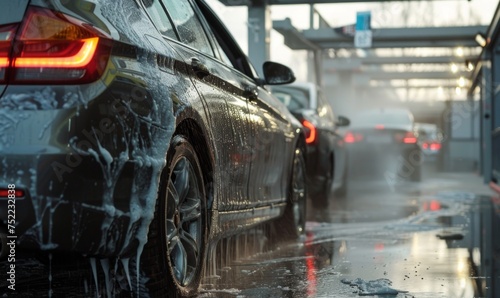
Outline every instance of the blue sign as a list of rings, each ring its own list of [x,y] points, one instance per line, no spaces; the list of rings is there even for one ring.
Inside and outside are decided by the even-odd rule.
[[[356,48],[368,48],[372,47],[372,42],[373,36],[372,38],[371,23],[371,14],[370,10],[365,12],[357,12],[356,21],[356,25],[355,29],[354,44]]]
[[[356,21],[356,31],[363,31],[370,30],[371,28],[371,13],[370,11],[366,11],[364,12],[357,12]]]

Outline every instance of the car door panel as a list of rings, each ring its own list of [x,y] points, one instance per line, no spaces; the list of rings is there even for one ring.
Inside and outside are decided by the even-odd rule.
[[[234,113],[238,123],[233,123],[234,131],[234,141],[242,145],[242,150],[236,154],[238,162],[244,165],[247,170],[247,198],[243,203],[245,207],[254,207],[262,205],[268,205],[272,202],[283,201],[285,196],[286,180],[283,174],[287,157],[283,154],[285,138],[281,129],[290,129],[290,119],[273,107],[272,102],[273,98],[269,92],[258,86],[252,77],[254,73],[249,75],[243,73],[252,72],[252,67],[248,64],[248,60],[240,51],[238,47],[230,42],[224,37],[226,30],[215,18],[211,17],[209,12],[205,10],[209,17],[201,19],[216,35],[209,35],[213,44],[215,51],[220,54],[218,59],[205,60],[206,65],[212,66],[220,72],[204,79],[208,81],[213,80],[222,80],[223,87],[217,86],[226,91],[227,97],[226,101],[230,113]],[[240,169],[242,165],[235,165],[230,170]],[[246,128],[238,124],[246,121]],[[280,104],[277,100],[274,104]]]
[[[215,138],[220,144],[216,150],[219,158],[216,162],[220,173],[221,185],[219,189],[221,197],[225,198],[223,202],[219,202],[219,210],[241,209],[252,205],[248,196],[248,178],[250,174],[251,154],[251,143],[248,119],[248,109],[246,99],[243,95],[243,90],[236,84],[237,80],[228,70],[221,70],[221,65],[213,59],[199,56],[200,61],[210,70],[210,74],[203,77],[193,76],[193,81],[201,95],[204,99],[210,113],[213,133]]]
[[[281,113],[273,107],[270,103],[276,100],[267,92],[260,89],[258,98],[254,98],[249,101],[250,120],[254,138],[253,143],[254,157],[252,161],[251,174],[249,183],[251,187],[249,190],[250,194],[258,204],[283,201],[286,197],[287,174],[289,171],[289,157],[283,152],[291,152],[290,148],[293,134],[284,134],[283,131],[291,131],[290,121],[285,118],[288,113]]]

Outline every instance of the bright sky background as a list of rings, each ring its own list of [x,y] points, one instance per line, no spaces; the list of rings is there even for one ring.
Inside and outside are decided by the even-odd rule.
[[[403,27],[407,25],[412,27],[427,26],[490,25],[494,11],[498,5],[498,1],[492,0],[436,0],[434,1],[423,1],[372,3],[326,4],[315,5],[321,14],[333,27],[354,24],[357,11],[372,11],[372,27]],[[217,0],[207,0],[232,33],[244,51],[247,52],[247,7],[226,7]],[[306,79],[300,74],[304,74],[307,70],[304,60],[305,55],[303,51],[293,51],[284,45],[282,35],[273,30],[271,34],[271,60],[288,65],[294,70],[299,80]],[[271,7],[271,16],[273,20],[280,20],[288,17],[292,20],[292,24],[299,29],[307,29],[309,25],[309,5],[277,5]],[[405,11],[413,11],[409,16],[405,18]]]

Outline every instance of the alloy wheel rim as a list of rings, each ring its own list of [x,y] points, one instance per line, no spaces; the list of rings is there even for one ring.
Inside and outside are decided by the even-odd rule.
[[[191,163],[186,157],[182,157],[176,162],[169,180],[168,188],[166,212],[166,230],[168,254],[172,268],[174,277],[179,284],[184,286],[190,283],[196,273],[201,255],[202,243],[202,194],[200,191],[196,174]]]

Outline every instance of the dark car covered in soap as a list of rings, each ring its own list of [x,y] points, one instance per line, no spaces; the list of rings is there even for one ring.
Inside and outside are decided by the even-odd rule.
[[[218,240],[272,219],[279,218],[281,233],[296,237],[304,231],[305,169],[305,138],[300,124],[263,85],[291,83],[294,79],[291,69],[277,63],[267,62],[263,65],[264,78],[260,78],[225,27],[203,0],[124,0],[120,1],[0,0],[0,229],[3,245],[9,236],[15,236],[18,251],[69,252],[100,259],[132,260],[129,265],[148,278],[116,286],[141,296],[189,296],[196,293],[208,247]],[[15,222],[8,216],[15,203]],[[113,273],[121,266],[109,268]]]
[[[336,117],[329,102],[325,98],[321,90],[313,83],[298,82],[291,84],[272,87],[272,93],[282,101],[292,113],[302,124],[306,133],[307,163],[308,189],[313,205],[319,207],[323,207],[328,205],[332,188],[333,188],[337,197],[345,196],[347,191],[347,160],[346,152],[342,136],[338,132],[337,128],[349,125],[349,120],[342,116]]]

